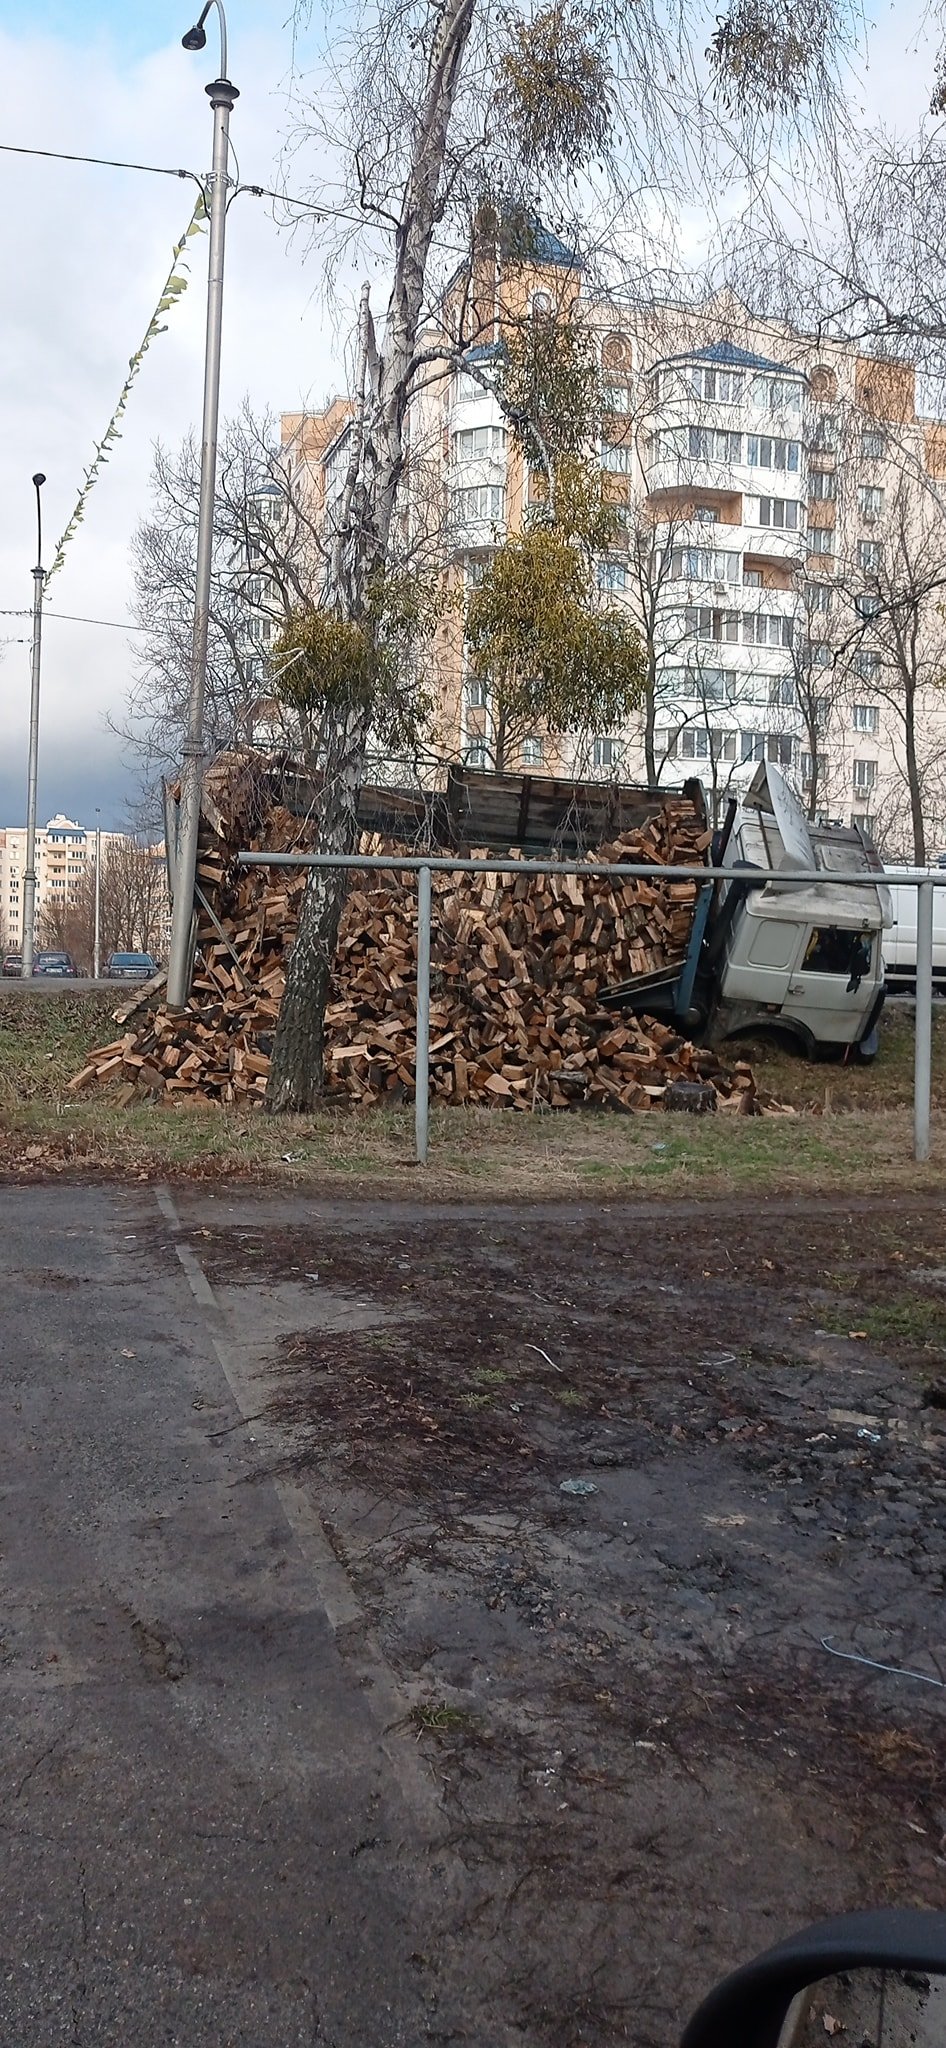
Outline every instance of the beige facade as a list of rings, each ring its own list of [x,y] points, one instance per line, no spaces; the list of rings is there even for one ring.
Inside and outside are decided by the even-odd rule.
[[[506,267],[491,254],[461,286],[466,349],[428,377],[410,418],[413,477],[424,476],[424,504],[440,503],[440,565],[455,587],[472,582],[503,536],[518,529],[544,490],[544,478],[529,471],[491,382],[504,333],[530,319],[579,319],[595,340],[606,399],[596,452],[616,514],[615,537],[596,567],[603,602],[628,605],[644,638],[653,682],[647,703],[622,731],[508,734],[499,759],[496,709],[487,690],[466,675],[460,611],[447,615],[429,650],[426,679],[437,707],[428,763],[432,778],[450,758],[474,765],[673,782],[696,772],[707,785],[718,815],[764,759],[780,764],[818,815],[874,830],[891,857],[912,855],[908,754],[912,744],[930,857],[946,846],[946,628],[945,423],[918,413],[914,371],[754,318],[727,293],[693,307],[651,306],[585,293],[578,265],[552,236],[542,236],[538,261]],[[286,416],[282,439],[323,508],[330,502],[329,462],[349,415],[337,401],[315,420]],[[902,619],[915,583],[913,657],[903,656]],[[907,699],[913,699],[915,734],[908,734]]]

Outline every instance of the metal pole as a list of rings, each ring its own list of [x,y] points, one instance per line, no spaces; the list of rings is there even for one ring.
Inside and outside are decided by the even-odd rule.
[[[194,903],[201,793],[203,742],[203,713],[207,655],[213,543],[227,196],[230,182],[228,170],[229,117],[239,93],[223,75],[206,88],[214,111],[213,168],[210,177],[210,227],[201,462],[195,600],[187,732],[183,748],[176,879],[168,969],[167,998],[172,1007],[183,1007],[188,997],[190,972],[190,937]],[[221,69],[225,68],[226,54],[224,11],[216,0],[221,21]],[[185,47],[202,47],[192,40],[197,32],[205,38],[202,23],[184,39]]]
[[[22,941],[22,978],[32,978],[34,956],[36,907],[36,839],[42,614],[45,575],[42,567],[41,488],[47,478],[41,473],[36,473],[32,479],[36,495],[37,531],[37,566],[33,569],[34,591],[31,662],[31,694],[28,763],[28,783]]]
[[[934,886],[931,880],[920,882],[917,891],[917,943],[914,1088],[914,1157],[919,1162],[926,1162],[930,1155],[932,1019],[933,912]]]
[[[100,940],[101,924],[101,828],[97,823],[96,831],[95,882],[94,905],[94,935],[93,976],[96,981],[100,980],[101,966],[101,945]]]
[[[418,938],[415,1069],[415,1135],[417,1164],[426,1165],[428,1156],[429,1097],[430,969],[432,883],[430,866],[424,865],[418,870]]]

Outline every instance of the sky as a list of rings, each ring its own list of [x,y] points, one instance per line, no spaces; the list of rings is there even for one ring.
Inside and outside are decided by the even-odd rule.
[[[5,286],[0,368],[0,826],[24,823],[29,705],[29,618],[9,615],[31,605],[35,552],[32,474],[44,471],[44,553],[48,564],[152,312],[193,203],[194,186],[175,179],[0,153],[0,270]],[[65,563],[49,588],[43,646],[39,820],[61,810],[87,824],[121,827],[140,776],[107,722],[121,713],[132,663],[130,537],[147,507],[154,438],[174,446],[201,415],[207,237],[192,241],[191,286],[144,360],[122,427]],[[217,70],[215,15],[205,53],[185,54],[179,40],[191,21],[187,0],[0,0],[0,141],[202,171],[209,162],[212,118],[204,87]],[[320,404],[344,385],[343,346],[349,307],[325,304],[321,255],[276,229],[266,203],[243,195],[231,207],[228,224],[221,408],[225,417],[248,396],[256,411]],[[230,128],[243,180],[279,185],[290,59],[289,0],[228,0],[229,72],[240,93]],[[931,59],[920,30],[921,0],[879,8],[871,28],[863,117],[912,128],[928,95]],[[296,159],[289,189],[300,190],[308,167]],[[56,612],[116,623],[73,624]]]
[[[31,606],[35,549],[33,472],[43,471],[44,556],[48,563],[153,311],[197,188],[175,179],[0,153],[0,262],[5,288],[0,353],[0,614]],[[57,611],[121,623],[131,615],[130,534],[147,507],[152,444],[157,436],[173,446],[201,416],[207,235],[192,241],[191,286],[144,360],[121,430],[63,566],[49,587],[43,637],[39,804],[41,822],[60,809],[86,823],[121,826],[139,775],[107,726],[124,702],[133,643],[125,631],[58,620]],[[32,0],[30,8],[0,0],[0,141],[204,171],[209,163],[213,117],[203,87],[218,72],[215,15],[208,21],[208,48],[197,56],[180,48],[193,0]],[[341,382],[339,330],[319,294],[321,262],[276,228],[265,203],[246,194],[235,201],[228,218],[221,413],[234,412],[247,394],[256,409],[288,410],[323,402]],[[230,75],[240,91],[230,127],[243,179],[278,186],[290,49],[284,0],[232,0],[227,10]],[[29,709],[30,618],[0,618],[0,730],[0,826],[24,823]]]

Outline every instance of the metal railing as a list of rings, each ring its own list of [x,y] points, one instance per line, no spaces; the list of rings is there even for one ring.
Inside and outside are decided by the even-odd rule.
[[[751,881],[759,886],[786,885],[823,888],[888,886],[884,872],[862,871],[855,873],[787,869],[774,871],[739,868],[542,860],[504,856],[474,859],[448,855],[391,855],[241,852],[237,859],[244,866],[301,867],[382,873],[407,872],[417,873],[418,948],[415,1073],[415,1145],[417,1162],[427,1164],[429,1139],[430,954],[433,872],[546,875],[584,879],[660,879],[666,882]],[[897,871],[896,886],[917,889],[917,947],[914,1052],[914,1158],[922,1164],[929,1159],[931,1135],[933,960],[933,901],[936,888],[946,888],[946,874],[932,876],[921,870]]]

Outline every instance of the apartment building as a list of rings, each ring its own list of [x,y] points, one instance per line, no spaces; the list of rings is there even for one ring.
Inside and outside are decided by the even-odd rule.
[[[76,891],[96,857],[96,831],[58,813],[36,832],[36,915],[46,908],[64,904]],[[26,828],[0,828],[0,936],[7,947],[22,945],[23,927],[23,889],[26,861]],[[123,840],[123,835],[102,831],[101,838],[103,860],[109,844]]]
[[[820,815],[876,831],[891,855],[912,853],[906,700],[911,699],[930,854],[946,844],[946,724],[939,678],[946,675],[946,528],[938,488],[946,479],[946,423],[920,415],[914,370],[754,318],[727,292],[694,306],[652,305],[586,292],[578,259],[553,235],[538,229],[528,259],[504,263],[495,247],[480,249],[445,300],[441,334],[459,305],[466,341],[428,375],[409,417],[413,490],[441,507],[441,567],[455,587],[470,587],[503,537],[519,529],[545,495],[545,477],[530,468],[500,403],[494,379],[507,334],[531,321],[579,321],[594,341],[604,390],[600,437],[588,453],[599,460],[616,528],[596,567],[602,601],[628,605],[647,649],[652,682],[645,704],[621,731],[500,735],[489,689],[465,671],[461,607],[447,614],[428,648],[425,681],[436,704],[429,765],[459,757],[471,765],[673,782],[698,772],[719,813],[764,760],[780,765]],[[351,408],[337,399],[322,415],[284,417],[282,439],[290,469],[326,519],[343,467]],[[896,625],[912,578],[917,589],[914,673],[903,675]]]

